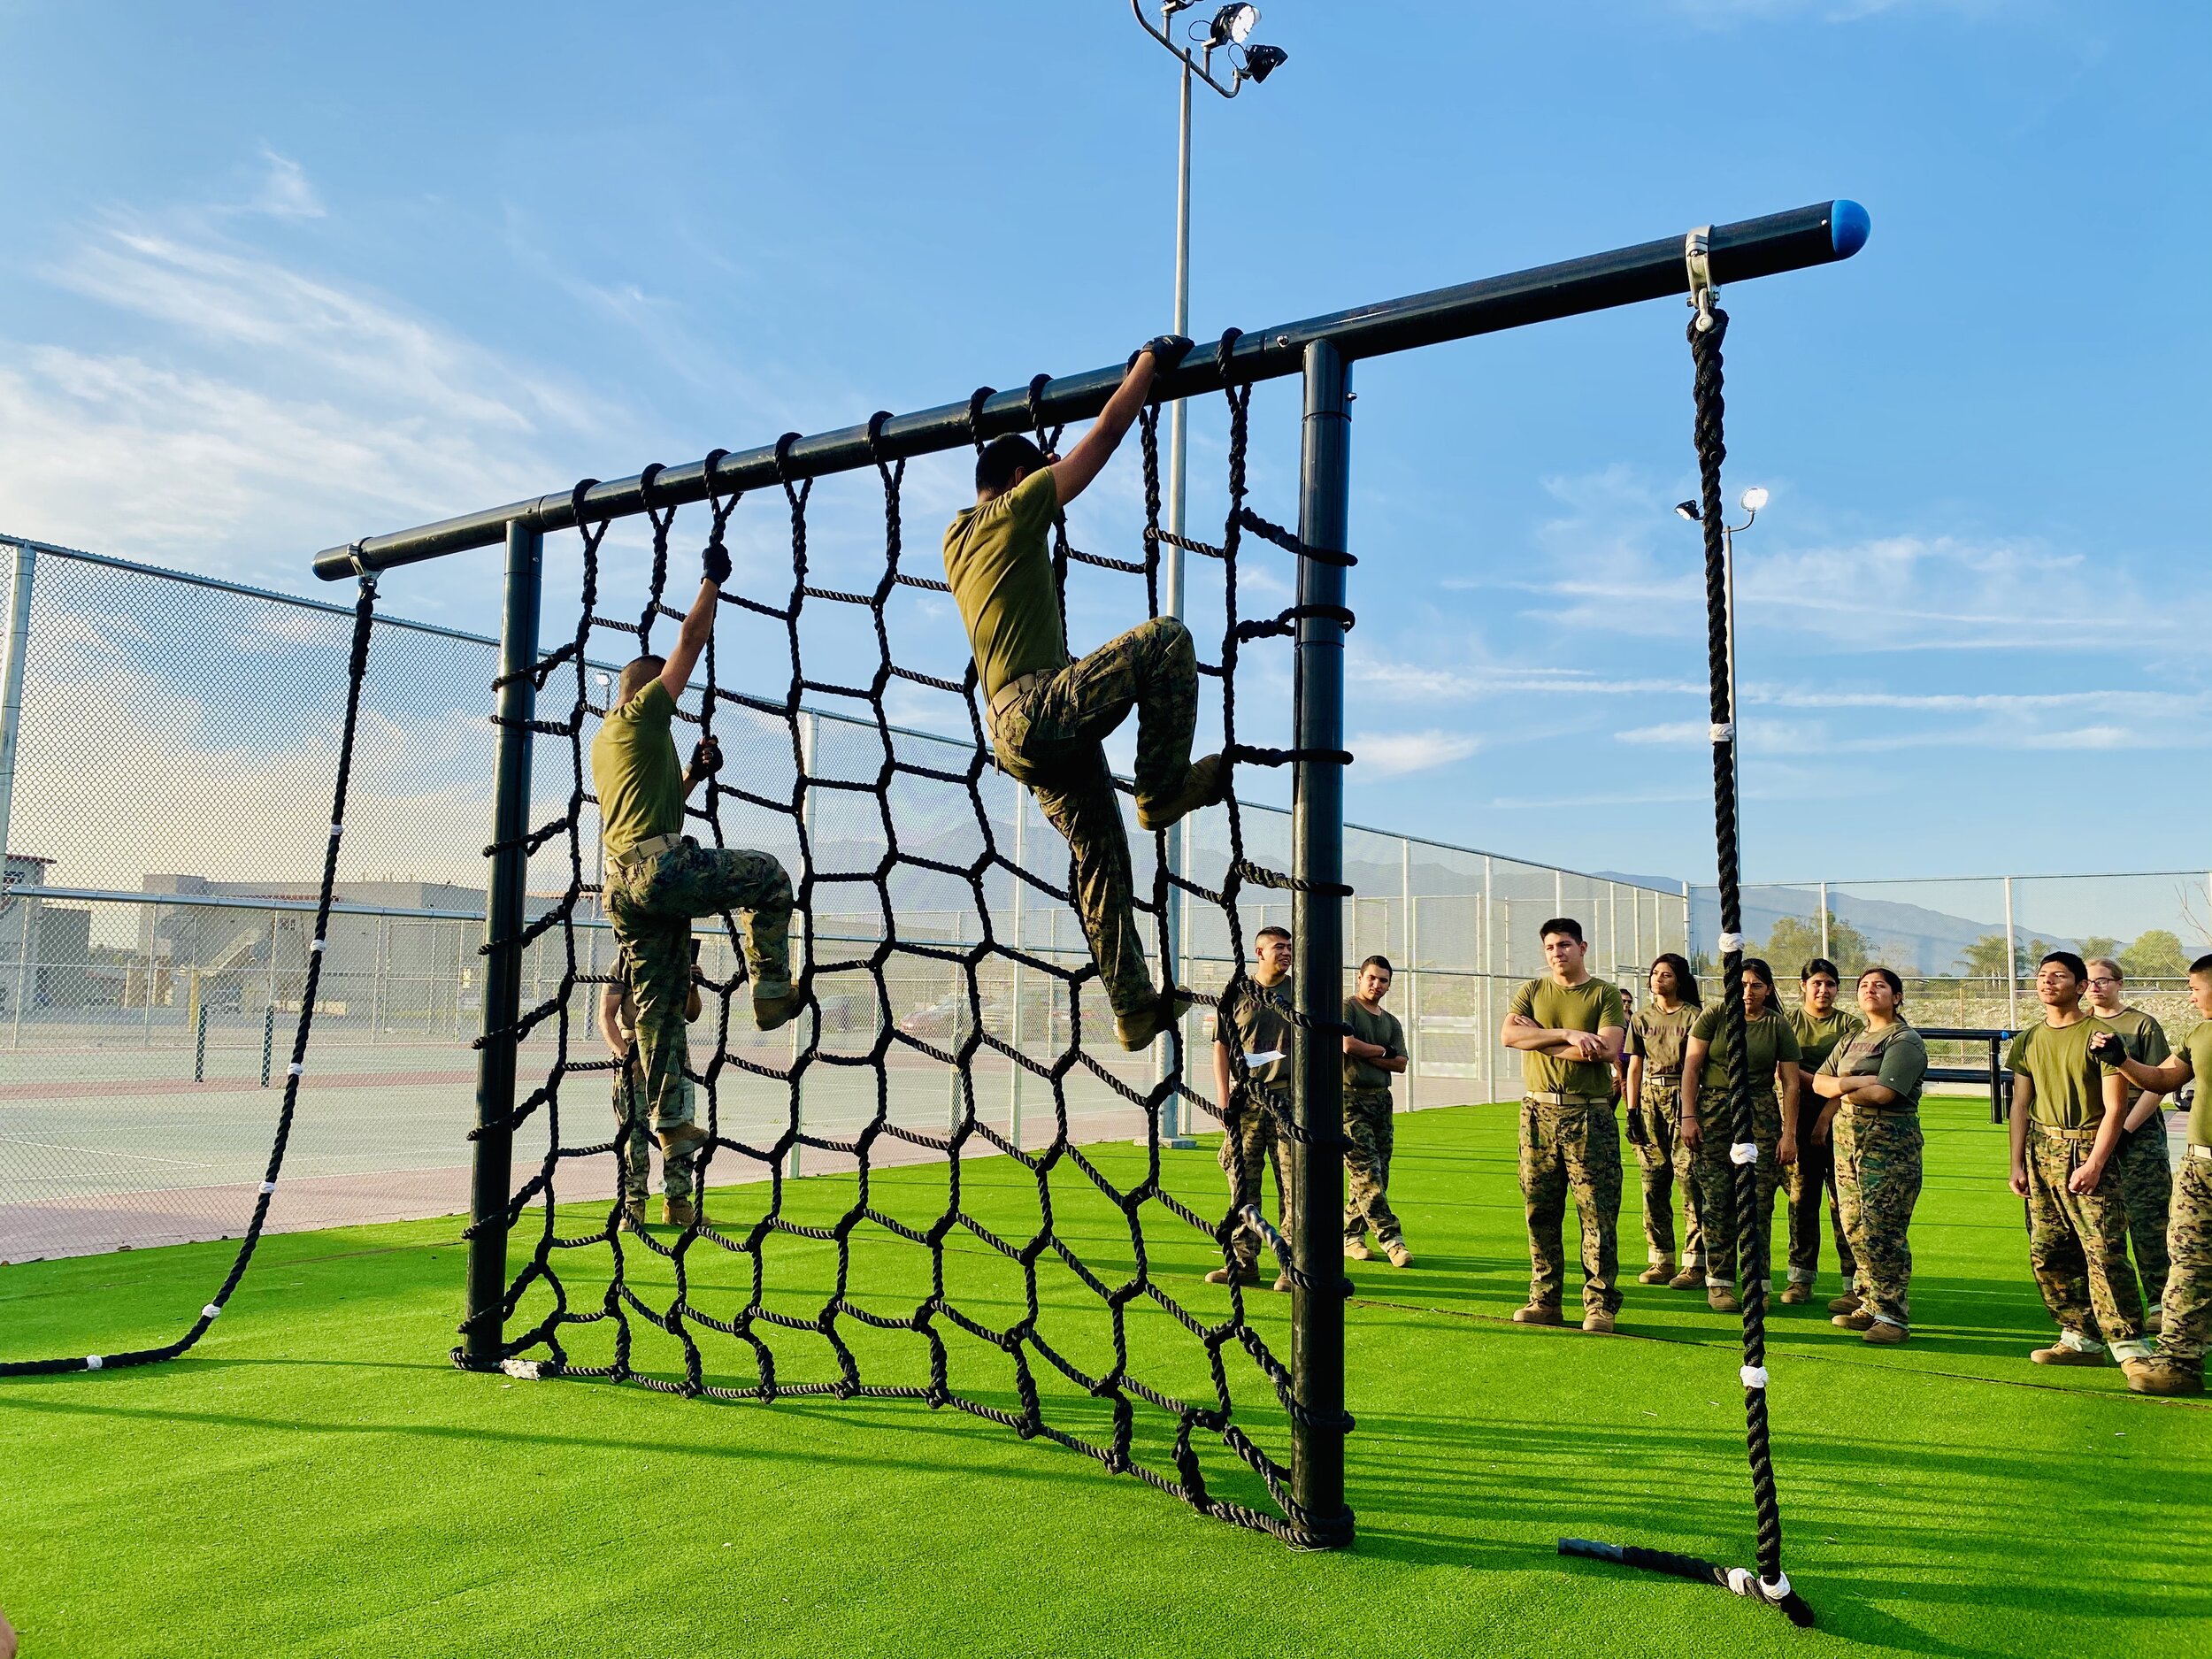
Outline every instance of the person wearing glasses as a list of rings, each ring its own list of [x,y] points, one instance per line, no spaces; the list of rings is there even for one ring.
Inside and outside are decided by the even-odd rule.
[[[2109,1171],[2126,1110],[2127,1079],[2092,1051],[2093,1041],[2113,1029],[2080,1006],[2088,969],[2076,952],[2049,952],[2039,964],[2035,987],[2044,1018],[2016,1037],[2006,1059],[2014,1077],[2010,1140],[2012,1191],[2028,1201],[2031,1269],[2060,1333],[2056,1341],[2030,1355],[2039,1364],[2079,1366],[2105,1364],[2107,1349],[2123,1363],[2149,1357],[2140,1292],[2129,1262],[2126,1206]]]
[[[2146,1308],[2147,1328],[2154,1334],[2161,1326],[2161,1306],[2170,1271],[2166,1236],[2173,1182],[2162,1112],[2163,1093],[2139,1088],[2130,1083],[2127,1107],[2113,1167],[2127,1211],[2128,1225]],[[2091,1013],[2119,1034],[2129,1059],[2154,1069],[2170,1057],[2172,1050],[2158,1021],[2144,1010],[2124,1003],[2124,977],[2119,964],[2107,957],[2089,960],[2086,1003]]]

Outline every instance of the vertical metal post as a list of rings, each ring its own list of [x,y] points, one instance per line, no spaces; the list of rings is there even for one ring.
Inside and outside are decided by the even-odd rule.
[[[2017,949],[2016,938],[2013,890],[2013,878],[2008,874],[2003,878],[2005,924],[2005,964],[2008,1005],[2008,1027],[2015,1030],[2018,1029],[2017,985]]]
[[[1021,1145],[1022,1100],[1025,1069],[1018,1058],[1010,1062],[1009,1116],[1009,1140],[1018,1149]],[[1018,960],[1012,965],[1012,983],[1010,999],[1011,1029],[1010,1041],[1017,1056],[1024,1051],[1023,1029],[1025,970]],[[1013,863],[1017,872],[1025,872],[1025,834],[1027,789],[1017,787],[1012,792],[1014,802],[1014,833]],[[1025,949],[1025,881],[1018,874],[1012,886],[1010,925],[1013,945],[1018,953]]]
[[[1555,916],[1564,912],[1563,895],[1563,872],[1557,868],[1554,868],[1554,912]]]
[[[1692,923],[1692,905],[1691,885],[1686,879],[1682,883],[1683,955],[1691,960],[1694,971],[1695,956]]]
[[[0,868],[4,868],[12,818],[12,794],[16,770],[23,680],[27,655],[31,599],[36,564],[35,550],[19,543],[13,544],[12,570],[4,634],[0,639]]]
[[[1618,884],[1609,880],[1607,884],[1609,956],[1611,965],[1608,977],[1617,979],[1621,965],[1618,947],[1617,905],[1618,902]]]
[[[1486,1103],[1496,1098],[1496,1056],[1498,1027],[1494,1018],[1494,989],[1492,979],[1493,948],[1492,940],[1495,921],[1493,902],[1493,857],[1486,853],[1483,857],[1483,882],[1479,917],[1479,964],[1482,975],[1481,1013]]]
[[[1408,1055],[1404,1110],[1414,1110],[1420,1072],[1420,1025],[1419,1022],[1420,981],[1417,949],[1417,901],[1413,892],[1410,839],[1402,836],[1402,933],[1409,988],[1404,1002]]]
[[[30,965],[33,933],[38,920],[36,903],[25,891],[30,884],[26,882],[18,889],[19,939],[12,1005],[11,1049],[19,1049],[25,1002],[32,993]]]
[[[1344,1498],[1344,1310],[1340,1221],[1343,1202],[1340,1007],[1342,992],[1343,767],[1333,756],[1343,744],[1343,626],[1326,613],[1345,603],[1345,570],[1340,565],[1304,557],[1300,562],[1298,603],[1308,611],[1298,623],[1294,704],[1294,868],[1302,883],[1294,903],[1296,1024],[1294,1060],[1292,1167],[1297,1215],[1293,1258],[1302,1278],[1293,1297],[1293,1376],[1302,1412],[1294,1424],[1292,1489],[1316,1544],[1348,1547],[1354,1521]],[[1336,347],[1324,339],[1306,346],[1299,535],[1310,548],[1345,550],[1348,519],[1349,368]]]
[[[1832,958],[1827,883],[1824,879],[1818,885],[1820,953],[1823,957]]]
[[[204,1002],[197,997],[196,974],[196,987],[195,1001],[196,1004],[194,1081],[199,1083],[205,1081],[205,1069],[209,1010]]]
[[[803,712],[799,716],[802,770],[810,780],[818,769],[820,738],[818,713]],[[814,789],[810,786],[801,789],[800,818],[807,858],[811,859],[817,818]],[[800,962],[803,967],[813,960],[812,906],[801,907],[796,915],[800,933]],[[803,1013],[791,1024],[789,1062],[795,1067],[803,1051],[803,1035],[809,1015]],[[801,1177],[803,1146],[795,1138],[786,1159],[787,1179]],[[794,1099],[795,1133],[804,1132],[804,1083],[802,1079]],[[811,1018],[818,1021],[818,1007]]]
[[[264,1040],[259,1087],[265,1088],[270,1086],[273,1058],[275,1020],[275,1008],[273,1001],[265,1010]]]
[[[515,1101],[517,1050],[514,1031],[519,1014],[527,854],[520,843],[527,830],[531,787],[531,733],[526,723],[534,717],[535,684],[527,672],[535,664],[542,565],[542,534],[512,521],[508,526],[498,689],[492,854],[488,889],[482,1022],[473,1161],[464,1352],[467,1364],[488,1367],[498,1363],[503,1340],[502,1309],[507,1281],[507,1210],[511,1190],[511,1133],[508,1121]]]

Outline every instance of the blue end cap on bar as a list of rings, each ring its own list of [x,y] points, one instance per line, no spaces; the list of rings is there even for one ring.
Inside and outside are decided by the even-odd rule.
[[[1838,257],[1848,257],[1855,254],[1865,243],[1870,233],[1870,217],[1863,205],[1847,198],[1839,198],[1833,202],[1832,209],[1832,244]]]

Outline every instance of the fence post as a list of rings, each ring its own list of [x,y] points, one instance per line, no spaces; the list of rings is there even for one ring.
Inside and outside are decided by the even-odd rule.
[[[2012,876],[2008,875],[2003,878],[2006,952],[2005,956],[2008,1008],[2008,1027],[2015,1030],[2018,1029],[2017,989],[2017,949],[2016,940]]]
[[[801,763],[804,777],[810,780],[816,772],[819,752],[819,714],[806,712],[800,716]],[[803,1078],[795,1088],[793,1102],[795,1139],[786,1159],[787,1179],[801,1176],[803,1147],[795,1136],[804,1131],[804,1084]],[[805,856],[810,865],[816,818],[813,790],[810,784],[802,784],[800,818]],[[812,907],[809,905],[797,911],[801,950],[799,959],[803,968],[811,966],[813,956]],[[802,1056],[805,1015],[792,1021],[789,1061],[795,1068]],[[819,987],[816,987],[815,1038],[819,1043]]]
[[[204,1001],[200,1000],[196,970],[194,990],[194,1001],[196,1006],[194,1079],[196,1083],[204,1082],[209,1010]]]
[[[495,1367],[503,1356],[509,1204],[511,1189],[511,1114],[515,1098],[524,918],[528,856],[521,841],[529,826],[531,749],[535,686],[529,672],[536,663],[543,534],[511,520],[507,531],[495,748],[493,843],[486,908],[486,950],[472,1179],[464,1345],[465,1364]]]
[[[1493,944],[1495,919],[1493,898],[1493,856],[1486,853],[1483,856],[1483,883],[1479,903],[1479,961],[1482,976],[1481,1013],[1486,1103],[1496,1100],[1496,1069],[1497,1026],[1494,1018]]]
[[[23,883],[18,889],[19,917],[19,960],[17,964],[12,1014],[11,1049],[19,1049],[24,1005],[33,988],[30,969],[31,942],[34,928],[38,918],[35,900],[25,895],[29,883]]]
[[[1417,904],[1412,887],[1412,864],[1409,837],[1402,837],[1402,934],[1409,982],[1405,1003],[1408,1061],[1404,1110],[1415,1109],[1418,1087],[1420,1047],[1419,1027],[1420,979],[1417,951]]]
[[[273,1001],[265,1010],[265,1025],[260,1079],[260,1087],[266,1089],[270,1085],[272,1067],[276,1010]]]
[[[27,656],[31,600],[36,565],[35,550],[20,543],[14,543],[11,587],[4,635],[0,640],[0,869],[4,869],[11,822],[13,786],[16,772],[22,688]]]
[[[1830,916],[1827,882],[1824,879],[1818,884],[1820,954],[1824,957],[1832,958],[1830,933]]]
[[[1296,1023],[1294,1045],[1292,1172],[1296,1200],[1292,1346],[1297,1409],[1293,1415],[1292,1494],[1310,1544],[1348,1547],[1355,1525],[1344,1494],[1344,1332],[1340,1222],[1343,1202],[1341,1061],[1343,814],[1344,766],[1333,757],[1343,742],[1343,625],[1330,613],[1342,611],[1346,587],[1344,566],[1308,557],[1299,562],[1294,712],[1294,869],[1300,881],[1294,902]],[[1350,368],[1333,343],[1317,339],[1305,348],[1299,536],[1309,548],[1341,552],[1348,540]]]
[[[1024,1068],[1018,1057],[1023,1052],[1023,992],[1025,971],[1018,958],[1012,964],[1010,999],[1010,1043],[1015,1057],[1010,1060],[1009,1140],[1017,1149],[1020,1148]],[[1012,885],[1010,925],[1014,949],[1018,954],[1025,949],[1026,788],[1013,789],[1014,809],[1013,864],[1017,873]]]

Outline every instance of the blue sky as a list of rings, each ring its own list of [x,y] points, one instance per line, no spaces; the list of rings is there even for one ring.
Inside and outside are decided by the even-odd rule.
[[[851,0],[833,7],[71,7],[0,3],[0,53],[17,65],[0,195],[11,243],[0,285],[0,529],[302,592],[313,551],[357,535],[669,461],[1116,360],[1165,320],[1172,245],[1173,68],[1114,0],[916,6]],[[1747,873],[1772,878],[2203,866],[2211,699],[2203,508],[2212,338],[2204,319],[2212,12],[2198,6],[1983,0],[1632,0],[1541,8],[1272,0],[1260,34],[1293,55],[1267,86],[1199,108],[1194,331],[1206,337],[1847,194],[1870,207],[1875,236],[1857,260],[1731,290],[1729,494],[1763,483],[1774,503],[1741,545]],[[1696,536],[1669,511],[1694,482],[1682,312],[1670,303],[1361,365],[1354,443],[1353,818],[1564,864],[1705,878],[1712,866]],[[486,632],[495,625],[494,554],[395,575],[392,609]],[[1294,513],[1294,405],[1281,387],[1256,401],[1256,505]],[[1078,518],[1079,539],[1114,549],[1133,521],[1133,456]],[[909,541],[926,552],[961,481],[940,464],[909,488]],[[864,491],[827,507],[826,557],[868,557]],[[1218,405],[1195,418],[1196,518],[1218,510]],[[1121,626],[1127,597],[1102,590],[1076,607],[1079,644]],[[775,503],[753,503],[745,564],[777,568]],[[1287,685],[1263,665],[1255,705]],[[941,655],[943,616],[915,623]]]

